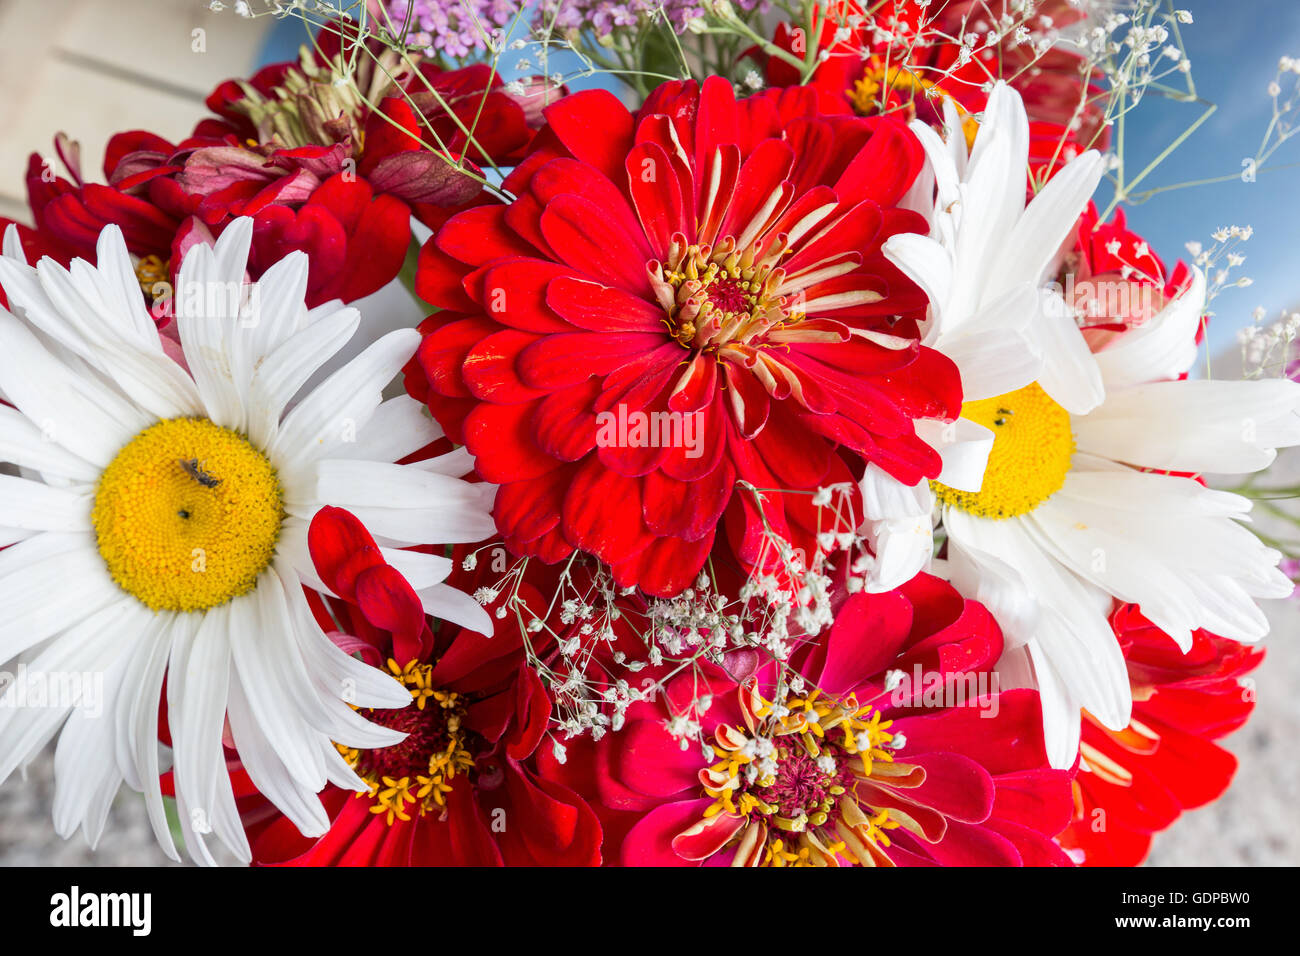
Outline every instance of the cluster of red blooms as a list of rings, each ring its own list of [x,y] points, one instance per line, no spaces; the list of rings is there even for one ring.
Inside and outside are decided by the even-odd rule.
[[[724,79],[664,83],[633,111],[608,92],[511,94],[486,67],[399,77],[373,110],[358,100],[330,116],[316,108],[343,40],[327,32],[314,53],[213,91],[208,117],[180,144],[138,130],[112,138],[101,184],[84,180],[74,151],[61,143],[66,179],[33,156],[28,183],[35,228],[21,232],[29,256],[91,257],[101,227],[120,225],[145,288],[167,280],[189,244],[211,241],[236,216],[254,218],[252,277],[294,249],[310,254],[309,303],[364,297],[398,276],[410,246],[412,217],[435,231],[419,251],[415,289],[433,308],[405,384],[496,489],[497,542],[455,552],[453,586],[480,595],[497,625],[491,637],[427,618],[413,590],[351,514],[327,508],[311,524],[316,571],[336,597],[314,603],[319,621],[345,650],[391,672],[413,695],[408,709],[364,714],[409,736],[390,749],[342,752],[370,792],[329,792],[330,832],[310,840],[261,798],[228,752],[256,862],[305,864],[1058,865],[1139,863],[1155,832],[1224,791],[1235,764],[1213,741],[1244,723],[1252,706],[1237,684],[1260,655],[1204,632],[1186,655],[1128,605],[1113,611],[1136,700],[1131,726],[1119,734],[1085,719],[1081,760],[1072,771],[1048,768],[1036,691],[999,689],[993,672],[1004,638],[989,611],[929,574],[887,594],[859,593],[831,575],[831,626],[794,637],[788,661],[734,648],[679,675],[658,664],[637,673],[655,691],[631,702],[614,731],[568,739],[555,717],[554,689],[538,673],[577,627],[551,600],[561,569],[605,567],[621,614],[600,664],[612,689],[646,653],[643,625],[650,601],[680,595],[707,567],[730,566],[741,581],[778,571],[769,542],[782,539],[803,555],[826,553],[819,488],[852,488],[868,463],[909,484],[938,476],[941,461],[913,424],[960,414],[961,384],[952,362],[918,342],[926,298],[880,251],[890,235],[927,230],[907,199],[925,160],[906,124],[949,97],[976,123],[990,66],[979,57],[960,65],[956,46],[916,45],[901,64],[866,34],[843,37],[829,21],[819,42],[829,54],[807,87],[777,58],[763,63],[769,88],[744,98]],[[1095,115],[1073,119],[1080,70],[1054,52],[1021,85],[1044,174],[1098,137]],[[1119,273],[1164,295],[1180,284],[1118,220],[1098,224],[1094,210],[1079,225],[1077,275]],[[602,443],[598,424],[611,415],[675,418],[697,443]],[[505,592],[490,564],[466,559],[487,549],[530,560]],[[965,699],[934,705],[922,688],[975,686]],[[481,166],[513,166],[498,192],[485,189]],[[782,25],[775,41],[790,50],[806,40]]]

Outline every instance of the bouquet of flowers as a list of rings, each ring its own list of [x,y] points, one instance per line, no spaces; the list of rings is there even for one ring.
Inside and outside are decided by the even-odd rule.
[[[0,276],[0,660],[20,669],[0,711],[0,781],[56,740],[54,829],[97,841],[122,784],[143,794],[155,835],[169,857],[300,865],[1135,865],[1179,814],[1223,794],[1236,762],[1216,741],[1247,721],[1267,621],[1256,601],[1292,594],[1284,552],[1246,526],[1253,487],[1215,491],[1203,475],[1255,475],[1300,439],[1300,385],[1286,377],[1295,322],[1249,335],[1250,375],[1230,381],[1194,372],[1208,317],[1250,231],[1232,226],[1170,267],[1125,222],[1151,169],[1129,170],[1122,143],[1145,95],[1199,102],[1179,37],[1192,15],[1165,5],[1040,0],[544,0],[523,12],[500,0],[375,0],[343,7],[299,2],[231,13],[301,18],[313,27],[300,57],[217,87],[185,140],[128,130],[109,142],[99,183],[66,136],[28,167],[31,224],[5,223]],[[103,675],[102,715],[71,699],[22,707],[38,679],[71,672]],[[1283,61],[1261,163],[1293,132],[1300,68]],[[414,297],[427,317],[416,328],[385,325],[380,289]]]

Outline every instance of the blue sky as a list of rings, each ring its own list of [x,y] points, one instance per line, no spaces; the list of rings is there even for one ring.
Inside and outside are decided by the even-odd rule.
[[[1270,162],[1279,168],[1260,173],[1254,183],[1241,182],[1242,159],[1254,155],[1271,116],[1271,102],[1266,91],[1280,56],[1300,57],[1300,3],[1295,0],[1179,0],[1178,5],[1191,11],[1196,22],[1182,32],[1199,96],[1218,105],[1216,113],[1142,185],[1148,187],[1232,174],[1232,182],[1168,191],[1129,209],[1129,223],[1170,264],[1184,253],[1183,244],[1192,239],[1211,245],[1209,235],[1216,227],[1232,224],[1253,226],[1254,234],[1242,250],[1248,259],[1235,273],[1253,278],[1252,287],[1225,291],[1215,302],[1216,319],[1210,326],[1210,345],[1213,352],[1232,347],[1237,329],[1250,323],[1253,308],[1263,306],[1272,320],[1283,308],[1300,309],[1300,164],[1300,147],[1300,135],[1284,144]],[[1131,115],[1126,134],[1130,170],[1139,170],[1195,119],[1202,107],[1149,98]]]

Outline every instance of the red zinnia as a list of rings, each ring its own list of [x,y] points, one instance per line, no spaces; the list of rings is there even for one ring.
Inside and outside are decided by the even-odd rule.
[[[402,742],[387,748],[360,751],[340,748],[345,760],[372,790],[367,794],[330,787],[321,797],[332,821],[329,831],[317,839],[304,838],[288,818],[243,808],[254,860],[261,864],[326,865],[592,865],[600,863],[601,829],[583,799],[556,781],[540,778],[524,764],[543,739],[551,718],[551,704],[535,671],[528,665],[517,621],[507,615],[491,637],[443,622],[435,636],[412,586],[384,558],[361,524],[345,510],[325,507],[312,522],[309,542],[318,573],[339,598],[329,609],[350,632],[337,638],[345,649],[389,670],[410,689],[414,701],[405,709],[364,712],[367,719],[409,734]],[[333,629],[327,610],[320,607],[323,625]]]
[[[898,111],[936,126],[943,124],[942,102],[949,98],[957,105],[969,138],[973,137],[977,116],[985,110],[990,82],[1003,77],[1021,93],[1030,119],[1031,165],[1050,164],[1053,170],[1088,148],[1105,149],[1110,140],[1098,102],[1102,91],[1092,77],[1085,85],[1083,57],[1056,47],[1039,52],[1034,50],[1034,37],[1021,42],[1013,34],[991,43],[987,35],[1010,10],[996,0],[942,0],[925,4],[910,2],[876,5],[848,0],[835,0],[820,19],[815,41],[788,23],[777,24],[773,44],[803,59],[809,42],[817,43],[818,64],[808,82],[818,92],[823,109],[870,115],[883,111]],[[1026,26],[1034,31],[1046,23],[1059,30],[1085,16],[1066,0],[1038,2]],[[779,57],[765,57],[755,51],[750,54],[764,62],[767,82],[776,87],[799,83],[800,71]],[[960,41],[970,31],[979,36],[974,46],[964,50]]]
[[[1128,728],[1119,732],[1108,730],[1084,713],[1079,771],[1075,779],[1075,819],[1059,839],[1064,846],[1080,851],[1084,865],[1137,866],[1147,856],[1154,834],[1169,827],[1184,811],[1208,804],[1226,792],[1237,767],[1236,757],[1213,742],[1242,727],[1253,709],[1255,699],[1239,679],[1262,661],[1264,651],[1200,630],[1193,633],[1193,645],[1185,655],[1168,635],[1149,623],[1133,605],[1123,605],[1112,615],[1112,626],[1122,645],[1133,689],[1133,716]]]
[[[511,551],[555,561],[580,548],[612,566],[616,581],[660,596],[678,593],[701,569],[725,513],[732,545],[742,561],[757,562],[766,529],[808,548],[818,528],[809,494],[783,496],[775,489],[805,491],[853,478],[838,448],[875,463],[908,484],[936,475],[940,458],[914,433],[914,418],[954,418],[960,407],[959,379],[951,363],[913,338],[925,298],[880,254],[881,243],[894,233],[927,229],[920,216],[897,207],[922,166],[922,151],[909,130],[894,120],[819,115],[810,90],[779,91],[738,101],[726,80],[663,84],[634,115],[606,91],[585,91],[550,106],[533,150],[504,184],[517,198],[507,206],[483,206],[452,217],[422,251],[416,290],[446,311],[433,315],[407,383],[454,439],[466,443],[483,478],[500,484],[494,515]],[[739,482],[767,492],[762,514]]]
[[[542,773],[588,795],[606,830],[606,860],[659,865],[1069,865],[1070,859],[1051,839],[1070,820],[1070,773],[1047,767],[1037,693],[1022,689],[999,693],[991,671],[1002,649],[1002,634],[988,611],[937,578],[923,574],[893,593],[852,595],[843,603],[828,634],[795,653],[790,668],[759,662],[753,652],[730,651],[722,668],[707,663],[674,677],[659,696],[629,706],[624,728],[594,743],[585,738],[570,742],[563,764],[547,751],[538,755]]]

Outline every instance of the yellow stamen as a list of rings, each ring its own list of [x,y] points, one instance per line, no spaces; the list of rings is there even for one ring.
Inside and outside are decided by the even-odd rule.
[[[167,283],[170,279],[170,270],[169,261],[157,255],[147,255],[140,258],[137,263],[135,269],[136,278],[141,289],[151,301],[154,297],[155,286],[161,283]]]
[[[380,777],[373,771],[361,766],[363,752],[340,744],[334,745],[346,761],[371,788],[367,794],[357,794],[375,801],[369,812],[386,815],[386,822],[391,825],[395,820],[409,821],[411,808],[421,815],[446,808],[446,796],[453,788],[450,782],[458,774],[463,774],[476,766],[473,756],[467,749],[461,727],[464,704],[457,692],[436,690],[432,686],[432,665],[413,661],[403,666],[390,658],[387,663],[389,670],[397,680],[407,687],[418,709],[423,710],[432,698],[446,714],[445,723],[447,742],[443,749],[429,755],[427,772],[397,779]]]
[[[752,739],[778,742],[773,756],[778,765],[789,759],[815,759],[828,752],[853,772],[847,786],[837,783],[832,771],[825,771],[823,798],[786,812],[759,794],[777,784],[781,771],[750,779],[746,771],[756,758],[744,752],[751,738],[741,727],[723,724],[715,732],[714,750],[722,757],[707,770],[710,785],[703,790],[714,801],[702,814],[706,820],[721,815],[762,820],[765,843],[759,865],[782,866],[826,866],[860,859],[843,839],[835,839],[835,828],[843,825],[846,814],[860,850],[864,842],[887,848],[891,842],[885,831],[899,826],[886,809],[876,811],[858,806],[855,781],[870,778],[873,761],[893,762],[893,752],[885,748],[894,739],[879,711],[869,705],[861,707],[852,695],[839,700],[823,697],[819,688],[803,697],[786,696],[780,709],[751,690],[741,691],[755,695],[754,713],[762,722]]]
[[[855,81],[854,88],[846,92],[854,111],[860,115],[867,116],[879,113],[892,92],[911,94],[912,99],[907,106],[911,119],[916,117],[914,101],[917,95],[927,98],[936,97],[953,102],[961,118],[963,133],[968,149],[972,147],[979,128],[978,121],[953,97],[938,84],[920,76],[907,67],[893,66],[886,69],[880,66],[869,66],[862,77]]]

